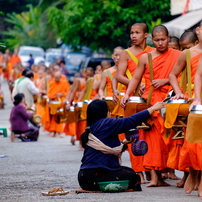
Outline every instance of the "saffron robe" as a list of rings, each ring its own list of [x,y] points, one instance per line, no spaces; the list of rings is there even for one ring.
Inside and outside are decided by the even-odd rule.
[[[185,134],[184,143],[180,153],[179,168],[179,170],[184,170],[189,167],[193,167],[193,169],[197,170],[201,170],[201,155],[202,143],[191,143],[186,141],[186,131],[185,129]],[[192,84],[194,84],[194,80],[197,68],[198,62],[201,56],[201,54],[199,54],[191,58],[191,80]],[[188,91],[186,91],[185,95],[187,99],[188,97]],[[192,92],[192,96],[194,92],[194,90],[193,89]]]
[[[168,147],[165,143],[163,139],[165,129],[163,120],[160,115],[159,111],[154,112],[154,123],[149,131],[144,131],[144,138],[148,145],[148,150],[147,154],[143,157],[143,165],[146,169],[151,170],[162,170],[167,168],[168,151]],[[153,73],[154,79],[165,79],[169,77],[169,75],[173,68],[180,54],[180,51],[169,48],[167,52],[160,55],[156,57],[152,60],[153,66]],[[157,89],[154,88],[153,91],[150,105],[153,105],[158,102],[160,102],[165,99],[169,89],[169,85],[165,85]],[[145,80],[145,92],[142,97],[147,99],[148,97],[151,84],[150,74],[149,69],[148,63],[145,68],[144,76]]]
[[[62,103],[64,101],[69,89],[69,82],[65,80],[61,79],[60,80],[58,83],[53,80],[52,79],[49,83],[49,87],[47,95],[49,99],[53,100],[57,100],[56,94],[59,93],[63,93],[63,96],[60,98]],[[50,115],[49,106],[48,108],[48,103],[46,103],[45,114],[45,118],[44,129],[50,132],[54,132],[61,133],[63,132],[63,123],[57,124],[54,119],[55,117],[55,115]]]

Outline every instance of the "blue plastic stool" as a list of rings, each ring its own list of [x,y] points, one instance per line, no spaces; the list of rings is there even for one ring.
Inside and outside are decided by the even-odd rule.
[[[5,128],[0,128],[0,131],[4,131],[3,132],[4,137],[7,137],[7,129]]]

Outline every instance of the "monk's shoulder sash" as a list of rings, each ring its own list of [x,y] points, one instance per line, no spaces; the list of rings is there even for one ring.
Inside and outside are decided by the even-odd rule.
[[[152,82],[154,78],[153,77],[153,70],[152,57],[150,52],[146,54],[148,54],[148,58],[149,68],[151,83]],[[147,106],[149,106],[151,101],[153,90],[153,85],[151,85],[148,96],[147,102]]]

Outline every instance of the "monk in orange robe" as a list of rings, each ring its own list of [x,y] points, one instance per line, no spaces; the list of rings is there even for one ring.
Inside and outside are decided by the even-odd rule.
[[[101,81],[99,91],[99,98],[101,99],[105,99],[105,97],[111,97],[113,96],[112,83],[112,79],[114,76],[116,72],[118,67],[119,61],[120,56],[123,50],[123,48],[121,47],[115,47],[112,55],[112,59],[114,60],[115,65],[112,67],[108,69],[104,70],[101,76]],[[105,87],[107,88],[106,92],[106,96],[105,93]],[[109,77],[113,77],[111,78]]]
[[[21,63],[21,60],[18,55],[18,50],[16,47],[14,50],[14,53],[11,58],[11,68],[13,69],[16,63]]]
[[[148,34],[148,28],[147,24],[143,23],[135,23],[131,28],[131,32],[130,37],[132,42],[132,46],[122,52],[119,63],[117,72],[114,77],[112,84],[113,92],[113,101],[116,103],[119,98],[118,99],[119,92],[117,89],[117,82],[119,82],[126,86],[128,86],[129,83],[136,69],[140,56],[148,52],[152,52],[155,48],[148,46],[147,47],[146,41]],[[133,170],[139,174],[141,178],[141,183],[145,183],[145,182],[142,171],[144,171],[143,164],[143,157],[141,156],[134,156],[131,150],[131,145],[129,145],[128,148],[131,163]],[[144,80],[143,78],[142,80],[141,87],[139,92],[141,95],[144,91],[145,84],[143,84]],[[139,138],[141,141],[144,137],[143,136],[143,132],[141,129],[139,132],[140,137]],[[126,75],[127,70],[128,70],[130,75],[131,75],[131,78],[127,77],[129,76],[128,74]],[[129,53],[133,55],[134,59],[129,55]],[[137,32],[141,34],[136,35]]]
[[[44,122],[43,117],[44,112],[44,108],[41,104],[41,98],[42,94],[45,95],[47,94],[46,87],[46,81],[44,76],[44,72],[41,68],[38,72],[38,74],[39,78],[34,82],[36,82],[36,86],[40,91],[41,92],[37,99],[36,108],[36,114],[40,116],[42,119],[42,123]]]
[[[168,167],[176,170],[180,170],[179,166],[180,156],[181,150],[184,143],[184,139],[180,139],[182,140],[174,140],[176,141],[169,140],[169,155],[168,159],[167,164]],[[181,36],[179,40],[180,46],[181,44],[180,49],[182,50],[191,48],[198,44],[198,38],[196,34],[192,31],[185,31]],[[184,187],[184,184],[186,179],[188,175],[188,168],[184,168],[180,171],[184,171],[184,175],[182,179],[179,183],[176,183],[176,186],[179,187]],[[178,178],[174,173],[172,169],[171,172],[169,172],[168,178],[174,179],[178,179]],[[179,74],[178,77],[178,85],[180,82],[181,78],[181,74]],[[178,43],[177,43],[174,44],[174,41],[172,45],[175,45],[176,48]],[[172,138],[175,133],[174,132],[170,139]],[[172,90],[172,85],[171,88],[170,90]],[[182,167],[180,168],[182,169]],[[182,91],[182,88],[181,89]]]
[[[54,80],[50,81],[47,95],[50,100],[56,100],[60,99],[62,104],[64,101],[69,89],[69,85],[68,81],[61,79],[61,74],[59,71],[55,73],[55,77]],[[51,117],[49,110],[48,104],[47,102],[45,111],[46,115],[46,119],[44,125],[44,129],[48,131],[49,131],[51,136],[55,136],[57,132],[61,137],[63,137],[61,133],[63,132],[63,125],[62,123],[58,124],[54,121],[55,115],[52,115]]]
[[[191,106],[190,107],[190,111],[194,105],[201,105],[202,103],[202,98],[201,100],[202,94],[201,95],[202,89],[202,55],[199,60],[197,70],[195,76],[194,86],[195,96],[194,100]],[[198,188],[198,196],[202,198],[202,176],[201,174],[200,182]],[[199,146],[202,146],[201,142],[198,146],[197,144],[197,149],[201,148],[200,149],[200,151],[198,151],[198,156],[199,158],[201,151],[202,153],[202,147]],[[202,172],[202,158],[200,158],[196,159],[201,161],[197,163],[200,165],[200,169]]]
[[[84,68],[82,72],[82,77],[80,78],[75,78],[73,83],[66,97],[66,102],[68,103],[67,110],[73,103],[73,101],[76,102],[78,101],[78,97],[80,93],[83,89],[85,86],[87,78],[86,68]],[[77,124],[75,123],[66,123],[64,129],[64,133],[71,136],[71,141],[69,141],[73,144],[71,145],[75,145],[75,141],[77,136],[76,137],[77,131]]]
[[[87,67],[82,73],[83,78],[76,78],[68,95],[66,99],[68,103],[72,103],[72,101],[77,102],[83,101],[84,95],[85,97],[84,89],[86,86],[86,82],[89,78],[93,76],[93,70],[91,67]],[[86,125],[86,120],[82,120],[76,123],[72,123],[66,124],[64,132],[67,134],[65,135],[72,135],[71,142],[73,145],[75,141],[74,137],[76,136],[76,140],[80,141],[80,137],[83,132],[85,131]],[[68,124],[69,126],[69,130],[67,130]],[[82,148],[80,144],[80,149]]]
[[[202,169],[200,164],[201,160],[201,143],[190,143],[186,141],[186,137],[185,137],[184,144],[181,150],[180,157],[179,168],[182,169],[189,168],[190,173],[186,181],[185,182],[184,189],[187,194],[191,193],[197,183],[197,181],[198,171]],[[186,53],[184,50],[180,55],[178,60],[171,73],[169,77],[170,82],[176,95],[175,95],[174,99],[184,99],[189,97],[187,92],[186,91],[185,95],[182,93],[177,81],[177,77],[186,65]],[[190,47],[191,61],[191,81],[193,85],[194,81],[194,80],[198,63],[202,53],[202,22],[201,20],[200,25],[200,26],[196,28],[196,31],[198,35],[199,39],[199,44],[191,48]],[[194,91],[192,89],[192,95]],[[186,136],[186,130],[185,132],[185,136]],[[199,193],[200,195],[201,197],[201,193]]]
[[[162,25],[158,25],[152,29],[152,39],[155,46],[157,49],[151,52],[153,67],[153,75],[154,79],[151,81],[149,68],[148,61],[148,53],[141,56],[138,62],[138,65],[132,79],[129,84],[128,88],[125,95],[121,101],[121,105],[125,108],[125,104],[132,92],[137,88],[138,84],[141,81],[143,74],[145,79],[145,92],[141,97],[148,99],[150,88],[153,84],[153,91],[150,104],[153,105],[157,102],[162,101],[166,96],[168,92],[169,88],[169,82],[168,78],[171,71],[178,58],[180,51],[168,48],[168,44],[170,37],[168,34],[168,31],[166,27]],[[148,145],[148,150],[147,154],[143,158],[143,165],[145,169],[150,170],[151,180],[147,187],[156,186],[164,186],[169,185],[164,182],[161,176],[160,172],[164,171],[167,167],[168,149],[163,139],[164,133],[164,124],[159,112],[155,112],[153,115],[154,119],[154,123],[149,131],[144,131],[145,139]]]

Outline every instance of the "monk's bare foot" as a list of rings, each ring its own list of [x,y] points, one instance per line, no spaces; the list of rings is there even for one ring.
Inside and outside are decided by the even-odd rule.
[[[151,176],[150,171],[145,171],[146,176],[146,180],[149,181],[151,181]]]
[[[161,176],[162,179],[168,179],[168,173],[162,173]]]
[[[198,196],[201,197],[201,201],[202,199],[202,174],[199,179],[200,179],[200,182],[198,188]]]
[[[74,136],[71,136],[71,141],[70,141],[72,145],[75,145],[75,140]]]
[[[141,180],[141,184],[145,184],[145,182],[144,177],[142,172],[138,172],[137,174],[139,175]]]
[[[170,169],[172,170],[168,173],[168,178],[174,180],[181,180],[181,178],[177,177],[175,174],[174,169]]]
[[[60,138],[64,138],[63,134],[61,133],[59,133]]]
[[[145,186],[147,187],[157,187],[158,185],[158,178],[157,174],[155,170],[151,170],[150,172],[151,176],[151,180],[150,183]]]
[[[52,137],[54,136],[54,132],[50,132],[48,135]]]
[[[186,180],[189,174],[188,172],[184,172],[184,175],[180,182],[176,183],[175,186],[179,188],[183,188]]]
[[[196,178],[198,173],[191,167],[189,167],[190,172],[189,177],[188,175],[186,182],[185,180],[184,191],[188,194],[190,194],[193,190],[196,183]]]
[[[196,183],[194,187],[194,190],[198,190],[199,184],[200,184],[201,176],[201,172],[198,172],[198,174],[196,178]]]
[[[83,151],[85,149],[80,145],[79,144],[78,149],[79,151]]]
[[[171,186],[171,185],[167,183],[161,178],[158,180],[158,186]]]

